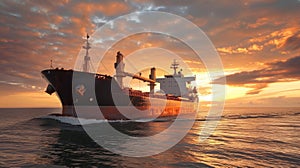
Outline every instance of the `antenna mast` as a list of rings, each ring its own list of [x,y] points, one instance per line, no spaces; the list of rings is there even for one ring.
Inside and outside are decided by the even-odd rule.
[[[90,48],[90,43],[88,42],[89,36],[87,33],[86,40],[86,45],[82,47],[86,50],[86,54],[84,58],[83,69],[84,72],[88,72],[89,71],[89,67],[88,67],[90,59],[89,55],[87,54],[89,54],[88,51],[91,47]]]
[[[53,67],[52,62],[53,64],[52,58],[50,61],[50,68],[53,69]]]
[[[172,63],[170,68],[173,69],[174,69],[174,75],[178,74],[176,73],[176,69],[177,69],[179,65],[176,61],[176,60],[175,58],[173,63]]]

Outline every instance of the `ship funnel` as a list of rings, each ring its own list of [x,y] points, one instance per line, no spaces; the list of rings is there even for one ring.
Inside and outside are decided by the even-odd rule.
[[[149,76],[150,79],[154,81],[155,82],[150,82],[149,87],[150,85],[150,93],[152,93],[153,95],[154,91],[155,84],[156,78],[156,69],[154,66],[152,69],[151,67],[151,72]]]
[[[83,66],[83,71],[85,72],[89,72],[89,62],[90,64],[89,49],[91,48],[90,44],[88,40],[89,40],[89,36],[87,33],[86,40],[86,45],[82,47],[86,50],[86,54],[84,58],[84,62],[82,66]]]
[[[125,65],[123,62],[123,57],[124,57],[122,53],[119,51],[118,50],[116,58],[116,62],[115,62],[114,66],[116,70],[116,75],[115,75],[117,79],[117,81],[120,87],[123,88],[123,77],[125,77],[124,73],[124,69]]]

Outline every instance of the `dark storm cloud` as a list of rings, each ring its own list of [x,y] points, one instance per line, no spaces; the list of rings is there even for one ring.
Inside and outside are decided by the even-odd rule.
[[[270,83],[279,82],[287,82],[300,80],[300,56],[298,56],[289,59],[285,61],[281,61],[269,63],[267,64],[267,68],[265,69],[256,70],[252,71],[245,71],[229,75],[226,76],[226,80],[228,85],[238,86],[242,86],[252,88],[254,89],[250,91],[246,94],[257,94],[261,92],[263,88],[266,88]],[[218,84],[221,79],[221,78],[214,80],[213,83]]]

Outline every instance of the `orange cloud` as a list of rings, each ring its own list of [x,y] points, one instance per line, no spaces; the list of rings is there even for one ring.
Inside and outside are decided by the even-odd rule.
[[[74,1],[64,0],[62,1],[2,1],[0,17],[2,23],[0,27],[1,36],[0,41],[1,56],[0,63],[1,80],[11,83],[21,83],[30,86],[43,87],[47,84],[42,82],[39,73],[40,69],[49,68],[51,58],[55,67],[73,68],[76,57],[83,42],[81,37],[88,33],[92,34],[98,26],[114,18],[132,11],[159,10],[180,15],[190,20],[199,26],[207,33],[221,55],[226,71],[230,68],[247,73],[240,74],[247,77],[259,73],[254,82],[249,84],[241,83],[242,86],[254,89],[250,94],[263,89],[264,83],[272,82],[270,77],[265,73],[271,73],[278,78],[278,81],[299,80],[295,76],[291,76],[291,69],[282,69],[274,71],[274,65],[264,63],[275,59],[282,60],[295,57],[300,48],[299,21],[298,17],[299,13],[297,1],[262,1],[242,1],[237,2],[225,1],[217,2],[211,1],[207,2],[195,1],[188,2],[182,1],[158,1],[152,2],[144,1],[86,1]],[[132,38],[118,44],[116,49],[109,54],[115,56],[115,50],[121,50],[125,55],[144,47],[162,47],[186,58],[194,57],[193,53],[178,43],[174,43],[170,40],[164,40],[147,36],[137,38]],[[6,85],[0,86],[2,92],[7,90],[17,92],[20,85]],[[273,71],[263,71],[264,66],[273,69]],[[94,21],[96,17],[103,20],[97,23]],[[187,61],[194,68],[198,68],[199,64],[195,65]],[[256,68],[259,72],[251,72]],[[164,28],[163,24],[158,26]],[[279,77],[279,73],[284,74]],[[233,76],[237,78],[238,74]],[[113,61],[108,64],[112,65]]]
[[[254,88],[254,89],[246,93],[249,94],[257,94],[261,92],[263,88],[266,88],[270,83],[281,82],[297,81],[300,80],[300,71],[299,67],[300,63],[300,56],[296,57],[294,57],[284,61],[281,61],[273,62],[266,64],[268,68],[250,71],[244,71],[232,74],[226,76],[226,80],[228,85],[238,86],[242,86],[250,88]],[[221,81],[222,79],[223,78],[219,78],[212,82],[218,84],[220,79]]]
[[[251,45],[249,48],[248,46],[248,50],[253,51],[261,51],[263,49],[263,45],[260,45],[255,44]]]
[[[234,49],[233,47],[229,47],[225,48],[227,47],[221,47],[223,48],[218,48],[216,49],[220,52],[232,54],[241,54],[239,53],[244,54],[248,54],[249,52],[247,48],[239,47]]]
[[[123,14],[129,11],[130,8],[126,3],[122,2],[117,2],[109,1],[111,2],[103,3],[87,3],[83,2],[75,5],[73,9],[73,10],[82,14],[88,15],[88,16],[92,13],[98,12],[102,12],[104,15],[109,16],[113,16]]]
[[[266,24],[270,21],[269,20],[267,17],[261,17],[263,18],[258,18],[255,23],[251,24],[248,24],[248,27],[251,28],[257,28]]]

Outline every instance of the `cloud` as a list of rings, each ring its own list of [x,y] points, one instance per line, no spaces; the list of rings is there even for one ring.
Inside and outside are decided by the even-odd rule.
[[[268,70],[281,65],[263,64],[274,59],[284,60],[295,56],[295,50],[299,50],[299,10],[297,1],[240,1],[236,2],[226,1],[181,1],[141,0],[126,1],[120,0],[91,0],[87,1],[71,0],[53,1],[49,0],[39,1],[22,1],[2,0],[0,4],[0,80],[7,83],[1,83],[1,91],[9,90],[22,91],[32,86],[43,87],[47,84],[40,78],[40,70],[49,67],[51,59],[55,67],[73,68],[76,57],[83,42],[82,38],[87,32],[91,34],[100,26],[121,15],[137,11],[163,11],[179,15],[188,19],[199,26],[208,36],[221,54],[225,68],[244,69],[261,68],[262,64],[270,69],[253,71],[244,71],[240,74],[240,79],[244,78],[248,83],[244,83],[235,79],[238,75],[230,77],[232,82],[254,89],[247,94],[256,94],[270,83],[279,81],[274,77],[264,75],[272,72]],[[195,60],[193,54],[188,47],[163,37],[151,36],[143,36],[122,42],[116,46],[127,54],[137,49],[151,47],[161,47],[169,50],[187,59]],[[21,83],[29,87],[19,87],[23,85],[12,85],[15,83]],[[177,29],[184,32],[184,24]],[[161,29],[166,28],[165,24],[160,24]],[[106,39],[101,39],[104,45]],[[198,68],[198,64],[191,67]],[[138,21],[139,17],[132,20]],[[293,76],[290,80],[296,80]]]
[[[237,54],[248,54],[249,52],[247,48],[237,47],[239,48],[227,47],[220,47],[222,48],[217,48],[218,51],[222,53]]]
[[[226,106],[231,107],[229,106],[238,107],[300,107],[300,97],[294,97],[278,96],[274,96],[276,97],[258,98],[257,99],[251,98],[244,98],[241,102],[241,98],[234,99],[228,100],[226,102]]]
[[[300,30],[299,32],[287,38],[283,46],[284,46],[285,49],[290,50],[295,50],[300,49]]]
[[[256,28],[260,27],[269,23],[269,19],[265,17],[261,17],[263,18],[258,18],[255,23],[252,23],[248,24],[249,29],[250,28]]]
[[[252,86],[251,85],[249,86],[246,85],[247,87],[254,88],[246,93],[246,94],[251,95],[255,94],[259,94],[262,90],[262,89],[267,87],[269,85],[266,83],[258,83]]]
[[[217,48],[217,52],[218,51],[222,54],[226,53],[227,54],[254,54],[252,53],[257,52],[263,50],[264,46],[263,45],[253,44],[246,48],[244,47],[237,47],[235,48],[231,46],[229,47],[223,47]]]
[[[261,51],[263,49],[263,45],[260,45],[255,44],[251,45],[249,48],[248,46],[248,50],[253,51]]]
[[[241,86],[250,88],[254,88],[253,89],[246,93],[249,94],[257,94],[259,93],[271,83],[280,82],[284,82],[295,81],[300,80],[300,56],[297,56],[284,61],[279,61],[275,62],[267,63],[267,67],[264,69],[249,71],[244,71],[236,73],[229,75],[226,76],[226,80],[228,85],[237,86]],[[222,79],[223,78],[220,78],[215,80],[212,83],[219,84]]]
[[[299,32],[297,27],[291,27],[283,29],[274,31],[263,35],[257,36],[239,44],[225,47],[218,47],[217,50],[222,53],[231,54],[253,54],[257,52],[261,51],[265,48],[266,48],[273,51],[278,50],[295,50],[300,48],[300,32]]]
[[[119,1],[101,1],[103,2],[97,1],[93,1],[95,2],[82,2],[75,4],[72,8],[72,9],[74,13],[79,13],[83,15],[89,16],[94,13],[101,12],[103,15],[108,16],[115,16],[127,13],[128,12],[130,8],[125,2]],[[78,10],[79,9],[81,10]]]

